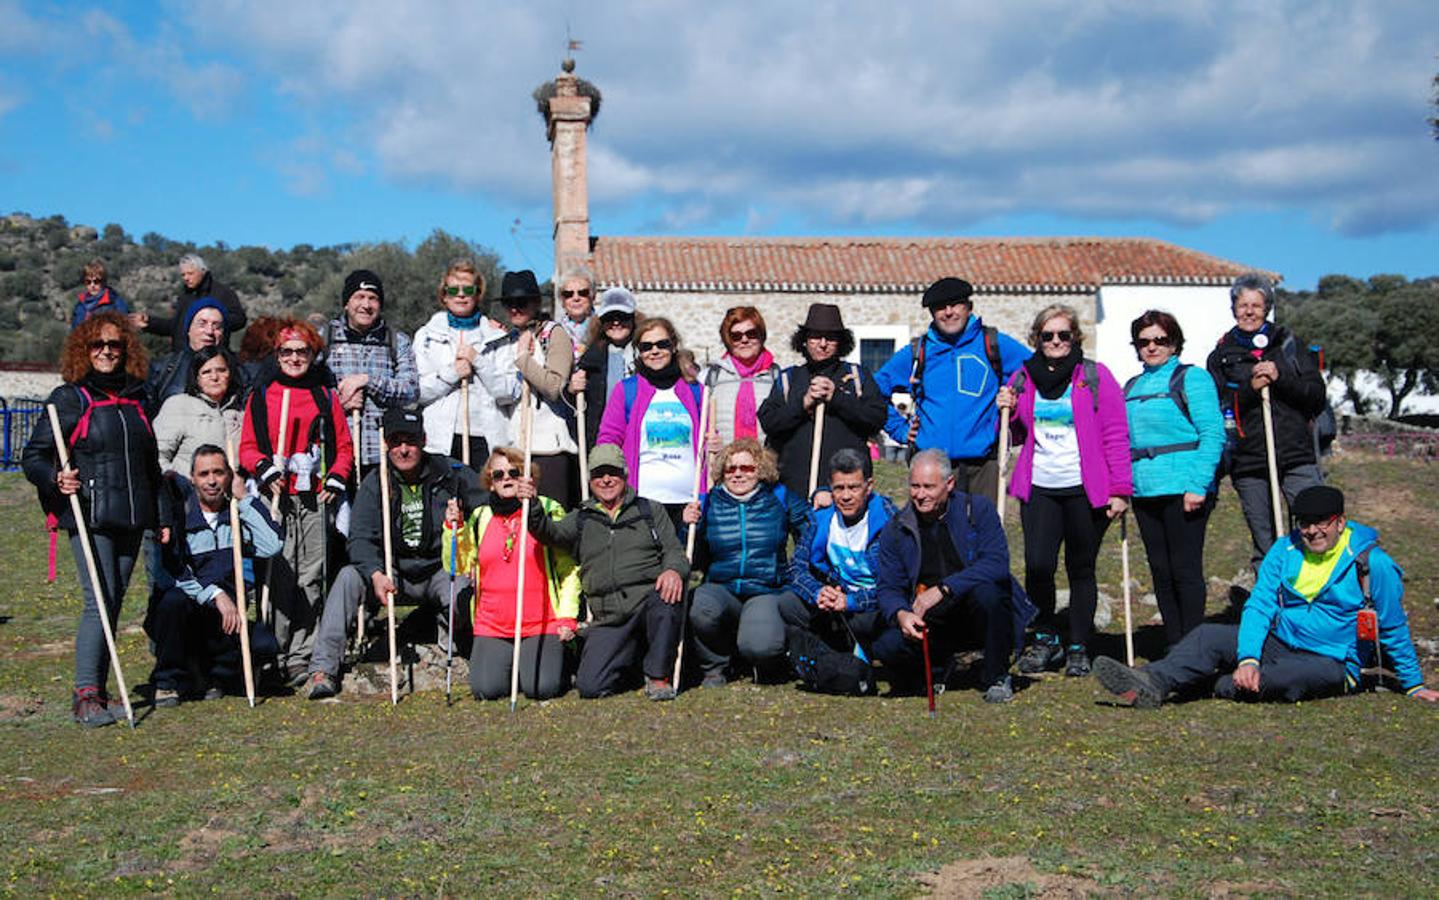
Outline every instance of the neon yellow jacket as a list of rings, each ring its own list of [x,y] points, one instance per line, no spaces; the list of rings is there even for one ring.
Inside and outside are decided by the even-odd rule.
[[[549,584],[552,609],[557,619],[578,619],[581,593],[580,567],[570,554],[562,549],[542,544],[531,535],[528,539],[533,547],[543,550],[542,562]],[[493,510],[486,504],[475,509],[458,535],[458,563],[456,571],[463,573],[473,573],[476,566],[476,554],[486,529],[493,516]],[[550,518],[557,521],[567,516],[565,511],[555,500],[540,496],[539,501]],[[442,545],[442,565],[449,570],[453,529],[446,525]],[[483,572],[478,572],[479,578],[483,579]]]

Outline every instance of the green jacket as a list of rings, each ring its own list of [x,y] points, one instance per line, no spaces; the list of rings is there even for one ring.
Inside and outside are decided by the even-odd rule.
[[[579,562],[583,589],[596,625],[615,624],[629,618],[654,588],[656,580],[664,570],[674,570],[683,580],[688,578],[690,566],[663,505],[638,498],[632,488],[627,488],[614,517],[593,498],[558,522],[550,518],[536,505],[531,505],[529,525],[532,534],[543,543],[566,548]],[[646,504],[651,510],[647,518],[639,504]]]

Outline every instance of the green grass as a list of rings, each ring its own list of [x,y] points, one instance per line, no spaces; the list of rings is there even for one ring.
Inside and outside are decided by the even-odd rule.
[[[1435,893],[1439,726],[1435,708],[1387,693],[1292,706],[1247,706],[1208,701],[1144,712],[1103,706],[1093,680],[1045,679],[1002,708],[987,707],[972,690],[945,694],[932,721],[918,699],[841,699],[810,696],[785,685],[688,692],[672,704],[649,704],[636,694],[592,703],[568,697],[546,704],[445,704],[440,694],[418,694],[393,708],[381,697],[331,704],[272,698],[254,710],[233,699],[146,714],[138,730],[83,731],[68,720],[72,635],[79,594],[65,546],[57,585],[45,585],[43,533],[32,493],[18,476],[0,475],[0,665],[0,888],[15,893],[475,894],[492,887],[513,894],[915,893],[919,874],[985,855],[1026,857],[1040,873],[1075,875],[1084,889],[1128,894],[1297,893],[1415,896]],[[1339,462],[1334,479],[1349,492],[1354,517],[1376,525],[1409,573],[1411,618],[1417,636],[1439,637],[1439,572],[1432,541],[1439,483],[1423,465],[1368,458]],[[1228,493],[1212,524],[1207,570],[1227,579],[1247,562],[1247,537]],[[139,628],[143,591],[133,586],[122,622],[121,650],[131,682],[143,681],[151,663]],[[1112,529],[1100,574],[1107,593],[1119,595],[1117,529]],[[1033,889],[1020,881],[993,891],[995,896],[1025,896]],[[1135,577],[1146,582],[1142,546],[1133,535]],[[893,491],[899,473],[886,469],[880,484]],[[1123,644],[1112,626],[1106,649],[1118,653]]]

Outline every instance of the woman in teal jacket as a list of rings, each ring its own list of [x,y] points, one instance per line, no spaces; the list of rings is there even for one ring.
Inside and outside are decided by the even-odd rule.
[[[1204,367],[1180,364],[1179,360],[1185,339],[1177,320],[1167,312],[1148,310],[1130,324],[1134,348],[1145,369],[1125,386],[1134,488],[1133,508],[1146,550],[1167,643],[1172,645],[1204,620],[1207,587],[1203,575],[1203,546],[1207,521],[1214,504],[1215,474],[1226,437],[1215,384]]]

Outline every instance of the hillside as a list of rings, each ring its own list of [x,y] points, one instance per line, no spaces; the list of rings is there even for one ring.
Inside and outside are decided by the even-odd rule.
[[[438,229],[413,249],[395,242],[315,247],[303,244],[283,251],[254,246],[233,248],[223,243],[199,246],[148,232],[137,241],[118,223],[95,226],[69,223],[62,215],[39,218],[18,211],[0,219],[0,361],[55,361],[81,284],[82,265],[98,256],[109,267],[111,286],[136,308],[168,312],[180,286],[176,266],[181,255],[199,253],[219,281],[234,287],[252,316],[284,312],[300,315],[337,310],[343,277],[354,268],[372,268],[385,282],[387,318],[410,332],[435,310],[434,287],[445,267],[456,258],[472,256],[486,274],[492,294],[498,288],[498,256],[488,249]]]

